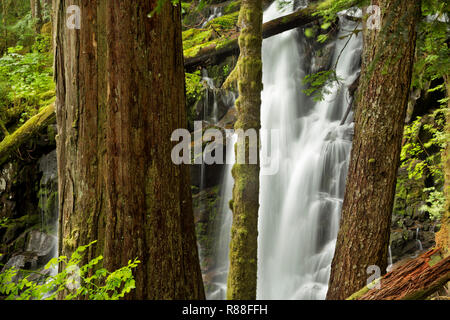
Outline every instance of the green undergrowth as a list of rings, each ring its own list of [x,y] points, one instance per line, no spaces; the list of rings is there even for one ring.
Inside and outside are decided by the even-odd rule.
[[[44,273],[37,271],[20,270],[15,268],[8,269],[0,273],[0,296],[2,296],[7,300],[57,300],[60,294],[64,293],[64,300],[76,300],[83,298],[90,300],[117,300],[122,298],[135,289],[135,280],[133,275],[133,271],[140,263],[139,259],[129,260],[127,265],[123,267],[111,272],[102,267],[103,256],[99,256],[91,260],[86,264],[82,265],[83,257],[88,248],[96,242],[95,241],[87,245],[78,247],[70,258],[63,256],[50,260],[44,270],[54,269],[58,265],[64,268],[55,275],[47,277]],[[42,275],[42,281],[31,280],[30,276]]]
[[[47,23],[42,28],[43,32],[35,36],[34,42],[32,46],[27,48],[19,44],[8,48],[5,54],[0,57],[0,120],[2,127],[3,136],[7,136],[9,132],[13,131],[19,127],[32,117],[40,112],[42,108],[52,103],[55,98],[55,86],[53,80],[53,61],[51,41],[51,24]]]

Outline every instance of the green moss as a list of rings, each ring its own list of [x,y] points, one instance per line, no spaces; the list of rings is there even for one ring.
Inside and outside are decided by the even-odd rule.
[[[77,241],[79,237],[79,230],[77,229],[73,229],[70,235],[70,237],[63,238],[63,246],[67,249],[71,250],[75,250],[77,246]]]
[[[182,33],[183,45],[183,50],[185,51],[193,48],[201,44],[208,42],[213,39],[213,30],[211,29],[196,29],[192,28],[194,29],[189,29],[185,31]]]
[[[55,120],[55,107],[53,104],[46,107],[38,114],[30,119],[20,127],[13,133],[5,137],[0,144],[0,165],[4,163],[9,157],[12,150],[16,150],[26,141],[41,129],[46,126],[51,122]]]
[[[217,31],[217,29],[224,30],[228,30],[233,28],[236,26],[238,19],[239,11],[221,16],[211,20],[211,21],[207,23],[206,27],[208,27],[213,26]]]
[[[233,1],[227,5],[224,10],[224,13],[229,14],[229,13],[238,12],[240,7],[240,1]]]
[[[187,30],[182,33],[184,56],[188,58],[196,56],[202,48],[213,46],[217,49],[227,46],[230,42],[234,42],[228,35],[229,31],[233,29],[236,25],[238,17],[238,12],[234,12],[214,19],[209,22],[204,29],[197,29],[193,28]]]

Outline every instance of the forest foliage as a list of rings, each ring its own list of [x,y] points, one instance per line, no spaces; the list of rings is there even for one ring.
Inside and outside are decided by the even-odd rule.
[[[60,271],[55,274],[49,276],[41,272],[33,271],[19,270],[15,268],[11,268],[6,270],[0,274],[0,296],[6,296],[6,300],[57,300],[60,294],[64,293],[64,300],[73,300],[81,298],[85,298],[91,300],[117,300],[124,297],[128,293],[135,288],[135,282],[132,270],[137,267],[140,262],[138,259],[130,260],[126,266],[111,272],[101,267],[102,255],[90,260],[87,264],[81,265],[81,262],[85,253],[96,241],[87,245],[78,247],[70,258],[63,256],[52,259],[48,262],[43,271],[57,270],[58,266]],[[30,280],[30,276],[35,276],[36,274],[42,276],[39,281],[34,280]]]
[[[41,32],[37,33],[34,28],[34,23],[30,11],[30,1],[19,1],[5,0],[1,2],[2,8],[0,15],[0,32],[2,39],[0,47],[0,120],[4,134],[7,136],[6,127],[16,128],[16,125],[22,124],[54,100],[53,63],[51,39],[50,9],[45,6],[43,12],[43,18],[46,23],[43,27]]]

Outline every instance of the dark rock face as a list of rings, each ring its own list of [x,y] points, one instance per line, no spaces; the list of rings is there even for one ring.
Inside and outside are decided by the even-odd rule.
[[[217,122],[224,117],[227,113],[229,109],[233,106],[235,98],[233,93],[223,89],[217,88],[205,88],[201,99],[196,102],[195,107],[196,115],[197,119],[202,119],[206,117],[206,121],[212,122],[215,117]]]
[[[24,269],[39,269],[46,265],[51,258],[56,255],[58,210],[57,205],[57,194],[58,186],[56,153],[54,135],[55,128],[52,124],[19,152],[22,154],[0,168],[0,219],[7,218],[5,225],[0,228],[0,252],[4,255],[0,257],[0,262],[5,264],[4,268],[14,267]]]
[[[400,168],[398,172],[397,183],[397,188],[391,227],[390,245],[391,249],[393,263],[403,259],[408,258],[417,254],[421,251],[428,249],[434,246],[435,242],[434,238],[438,222],[431,220],[428,213],[420,208],[425,204],[426,194],[422,191],[426,186],[426,178],[417,180],[408,178],[408,171],[404,168]]]
[[[201,259],[201,266],[204,273],[212,268],[214,263],[212,256],[215,243],[214,234],[216,228],[218,227],[216,219],[220,204],[220,186],[216,184],[216,186],[202,190],[193,194],[194,219],[196,227],[197,240]]]

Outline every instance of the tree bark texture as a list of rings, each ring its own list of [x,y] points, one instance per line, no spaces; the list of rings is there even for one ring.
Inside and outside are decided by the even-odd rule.
[[[256,300],[258,215],[259,205],[259,154],[257,164],[249,164],[249,139],[238,139],[237,144],[245,143],[246,160],[245,164],[234,164],[232,171],[234,181],[232,206],[233,218],[230,246],[230,265],[227,288],[227,298],[231,300]],[[236,68],[238,80],[239,97],[236,102],[237,118],[235,125],[235,130],[256,130],[259,145],[260,116],[262,81],[262,60],[261,56],[262,36],[262,0],[242,0],[239,18],[239,24],[241,28],[239,39],[240,54]],[[236,148],[236,159],[238,159],[239,148]]]
[[[348,176],[335,254],[333,259],[327,299],[344,299],[365,285],[368,275],[366,271],[368,266],[376,264],[382,271],[386,270],[391,218],[404,122],[411,79],[411,72],[414,58],[416,35],[416,25],[420,17],[420,1],[392,0],[378,0],[371,3],[381,8],[381,29],[369,29],[366,22],[363,27],[364,37],[363,60],[361,76],[356,102],[355,131]]]
[[[366,287],[351,296],[348,300],[420,300],[426,298],[438,290],[450,280],[450,256],[445,258],[442,249],[438,248],[430,250],[422,255],[405,263],[379,279],[379,288],[375,286],[371,288]]]
[[[57,100],[56,104],[58,131],[57,144],[59,180],[60,236],[59,243],[60,255],[70,255],[78,246],[99,240],[88,252],[86,260],[102,254],[105,268],[114,270],[127,264],[130,259],[138,258],[141,262],[135,272],[136,288],[127,298],[140,299],[203,299],[204,294],[195,236],[191,197],[189,172],[187,166],[175,166],[171,160],[171,133],[176,129],[186,127],[183,57],[182,53],[180,7],[167,0],[158,14],[148,17],[157,4],[157,0],[147,1],[104,0],[82,1],[55,0],[56,25],[55,74],[57,85]],[[69,16],[66,12],[69,5],[78,5],[81,10],[81,28],[72,30],[65,25]]]
[[[440,231],[436,235],[436,246],[441,247],[445,255],[450,255],[450,102],[449,100],[446,118],[446,126],[445,133],[447,137],[447,144],[445,149],[442,155],[442,160],[444,176],[444,193],[446,201],[443,215],[441,219],[441,227]],[[445,83],[446,87],[447,95],[450,99],[450,75],[445,77]]]

